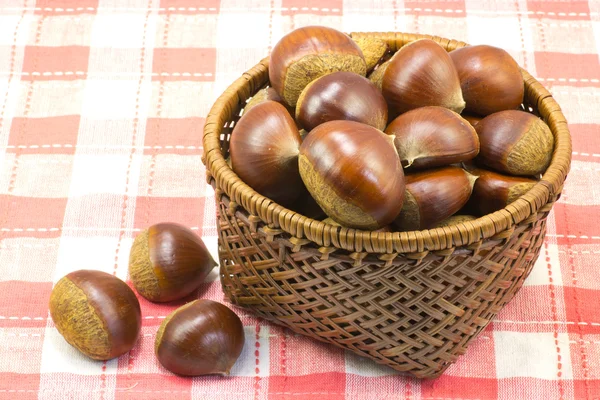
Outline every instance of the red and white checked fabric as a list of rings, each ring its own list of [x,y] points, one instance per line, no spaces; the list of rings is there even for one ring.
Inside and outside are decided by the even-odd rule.
[[[0,0],[0,399],[84,399],[429,399],[598,399],[600,395],[600,115],[600,1],[466,0],[411,1],[349,0],[124,0]],[[160,221],[179,221],[200,233],[216,256],[215,208],[212,189],[205,184],[201,135],[205,117],[214,100],[233,80],[266,55],[281,36],[292,29],[309,24],[328,25],[344,31],[399,31],[429,33],[461,40],[501,46],[552,91],[569,120],[574,144],[573,167],[561,198],[548,218],[548,236],[533,272],[518,295],[471,346],[468,352],[439,379],[422,381],[405,376],[344,351],[297,335],[235,308],[245,324],[246,346],[230,377],[180,378],[163,369],[152,353],[157,326],[178,304],[152,304],[140,298],[144,320],[141,341],[125,356],[106,362],[94,362],[80,355],[61,338],[49,317],[47,303],[53,284],[68,272],[82,268],[103,270],[127,280],[128,253],[133,237],[143,228]],[[224,301],[216,273],[197,293],[201,297]]]

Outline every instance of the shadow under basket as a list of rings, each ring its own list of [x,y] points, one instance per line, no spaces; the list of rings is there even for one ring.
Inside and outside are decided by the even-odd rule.
[[[423,378],[437,377],[466,350],[469,344],[519,290],[538,256],[545,236],[546,218],[559,195],[570,167],[571,143],[567,124],[559,106],[548,91],[527,72],[523,71],[525,94],[523,109],[539,116],[548,124],[555,138],[555,147],[550,167],[534,188],[506,208],[473,221],[447,227],[413,232],[375,233],[332,226],[291,211],[254,191],[233,172],[226,161],[231,130],[248,99],[268,82],[268,58],[238,78],[216,101],[207,118],[203,136],[204,154],[208,182],[215,187],[221,282],[225,294],[232,303],[250,310],[259,316],[289,328],[296,332],[349,350],[395,369]],[[351,37],[372,36],[385,39],[394,52],[406,43],[422,38],[431,38],[449,51],[466,46],[466,43],[432,36],[401,33],[352,33]]]

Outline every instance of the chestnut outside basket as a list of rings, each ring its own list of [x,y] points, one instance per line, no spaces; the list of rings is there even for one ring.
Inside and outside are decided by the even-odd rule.
[[[412,232],[376,233],[337,227],[306,217],[283,207],[254,191],[231,170],[226,161],[231,130],[247,100],[268,83],[268,57],[237,79],[216,101],[206,120],[203,139],[207,181],[215,188],[221,281],[224,293],[231,302],[301,334],[342,347],[399,371],[404,371],[423,378],[437,377],[466,350],[470,341],[480,333],[521,287],[539,254],[545,234],[546,218],[559,195],[570,167],[571,144],[568,126],[559,106],[548,91],[527,72],[523,71],[525,90],[524,109],[539,115],[549,126],[555,138],[555,147],[551,164],[541,180],[530,191],[506,208],[473,221],[448,227]],[[372,36],[386,40],[393,52],[407,43],[422,38],[431,38],[449,51],[466,46],[466,43],[433,36],[402,33],[352,33],[351,37]]]

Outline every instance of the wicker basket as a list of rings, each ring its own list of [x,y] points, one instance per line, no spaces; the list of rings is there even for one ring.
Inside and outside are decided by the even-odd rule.
[[[290,328],[294,331],[349,350],[399,371],[408,372],[418,377],[437,377],[467,349],[469,342],[479,334],[520,288],[537,258],[544,239],[546,217],[559,195],[570,167],[571,145],[567,124],[559,106],[548,91],[527,72],[523,71],[526,90],[523,108],[543,117],[555,136],[555,149],[550,167],[533,189],[506,208],[473,221],[454,226],[414,232],[375,233],[337,227],[314,220],[289,210],[260,195],[239,179],[226,162],[230,133],[247,99],[268,82],[268,59],[264,59],[234,82],[216,101],[206,120],[203,140],[208,182],[215,188],[217,206],[221,281],[225,294],[232,303],[249,309],[260,316]],[[385,39],[393,51],[418,38],[432,38],[449,51],[466,46],[466,43],[431,36],[401,33],[353,33],[352,38],[367,35]]]

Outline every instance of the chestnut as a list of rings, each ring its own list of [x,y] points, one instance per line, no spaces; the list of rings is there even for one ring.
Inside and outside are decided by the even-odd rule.
[[[348,120],[365,123],[383,131],[387,123],[388,114],[386,102],[381,92],[374,84],[364,77],[351,72],[340,71],[323,76],[309,83],[300,95],[296,108],[296,120],[305,130],[310,131],[321,123],[334,120]]]
[[[452,166],[443,168],[426,170],[408,174],[405,177],[406,190],[401,212],[394,221],[394,225],[402,231],[429,229],[459,211],[467,202],[471,194],[473,177],[461,168]]]
[[[474,127],[478,124],[477,123],[483,119],[483,117],[476,115],[462,112],[464,113],[460,116],[467,121]]]
[[[243,115],[234,127],[230,141],[230,154],[233,171],[247,184],[264,196],[284,205],[289,205],[302,193],[302,183],[298,170],[298,163],[297,159],[301,140],[299,132],[293,119],[283,105],[273,101],[266,101],[255,106]]]
[[[308,83],[319,77],[333,72],[342,71],[354,72],[365,77],[367,68],[364,57],[360,48],[349,36],[332,28],[320,26],[308,26],[299,28],[284,36],[274,47],[271,53],[269,67],[269,78],[272,86],[280,95],[288,105],[295,107],[299,96]]]
[[[478,218],[472,215],[458,215],[458,214],[447,218],[434,226],[437,227],[435,228],[442,227],[450,226],[454,225],[475,220]]]
[[[277,92],[276,90],[271,87],[267,87],[258,91],[246,104],[244,108],[244,113],[248,112],[251,109],[258,104],[267,101],[274,101],[283,105],[288,111],[292,115],[294,114],[293,109],[289,107]]]
[[[361,50],[365,59],[367,71],[372,71],[386,56],[389,52],[389,47],[385,41],[374,37],[368,36],[365,36],[357,38],[353,38],[354,41],[358,46]]]
[[[158,223],[144,230],[135,238],[131,250],[129,262],[129,271],[133,285],[139,294],[151,301],[158,302],[164,302],[176,300],[186,297],[198,288],[216,264],[201,238],[188,228],[174,223]]]
[[[400,114],[415,108],[426,106],[439,106],[447,108],[459,113],[465,108],[465,102],[462,96],[458,74],[449,55],[439,44],[429,39],[421,39],[405,45],[391,58],[389,64],[380,66],[385,68],[381,78],[381,85],[384,96],[388,102],[389,114],[393,116]]]
[[[309,192],[328,216],[343,226],[368,230],[375,230],[390,223],[398,214],[402,206],[401,200],[404,194],[404,180],[402,167],[391,137],[368,125],[353,121],[331,121],[320,125],[311,131],[300,147],[299,166],[301,176]]]
[[[68,343],[85,355],[96,360],[108,360],[119,356],[131,350],[137,341],[141,327],[141,312],[140,305],[134,293],[125,282],[110,274],[101,271],[91,270],[79,270],[70,273],[59,280],[50,295],[49,307],[51,317],[58,331]]]
[[[536,180],[524,177],[508,176],[486,170],[480,169],[476,172],[478,176],[474,184],[473,191],[470,199],[465,208],[475,214],[481,216],[495,212],[505,207],[530,190],[537,182]]]
[[[480,154],[474,159],[478,164],[509,175],[534,176],[544,172],[550,164],[554,143],[554,137],[546,123],[536,116],[523,111],[513,110],[506,110],[489,115],[480,121],[475,128],[478,134],[480,142]]]
[[[368,76],[368,78],[378,89],[382,90],[382,82],[384,74],[388,66],[390,65],[391,59],[389,59],[377,66]]]
[[[406,168],[419,169],[442,166],[469,160],[475,157],[479,151],[479,140],[475,129],[465,120],[461,116],[446,108],[435,106],[428,106],[415,109],[407,112],[394,119],[384,132],[394,136],[394,142],[403,166]]]
[[[517,109],[522,102],[524,94],[524,83],[518,64],[505,50],[487,45],[479,45],[460,48],[449,53],[458,73],[463,96],[466,103],[466,111],[485,116],[503,110]]]
[[[232,367],[240,355],[243,348],[245,339],[243,326],[238,316],[231,310],[223,304],[209,300],[196,300],[177,309],[165,319],[158,330],[155,342],[155,353],[160,363],[168,370],[178,375],[191,376],[214,374],[228,375]]]

